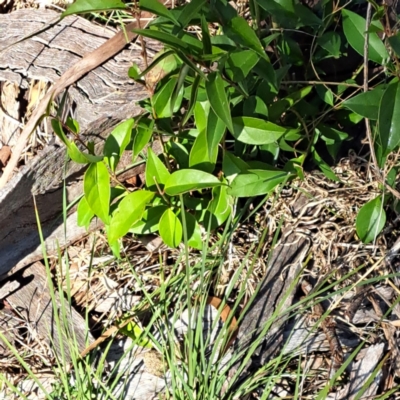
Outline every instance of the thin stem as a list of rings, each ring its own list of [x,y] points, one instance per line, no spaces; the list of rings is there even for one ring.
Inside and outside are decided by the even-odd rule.
[[[368,91],[368,56],[369,40],[369,36],[368,31],[371,19],[371,10],[372,6],[370,2],[368,3],[367,12],[365,29],[364,48],[364,78],[363,87],[364,93]],[[365,118],[366,131],[368,140],[370,145],[370,151],[373,163],[377,173],[380,178],[380,171],[378,163],[375,152],[370,123],[369,119]]]

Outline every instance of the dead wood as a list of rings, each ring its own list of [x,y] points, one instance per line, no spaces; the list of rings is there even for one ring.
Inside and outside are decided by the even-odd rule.
[[[275,248],[265,277],[261,283],[256,297],[252,303],[249,310],[245,315],[239,328],[238,340],[236,348],[239,352],[249,348],[267,325],[270,325],[261,343],[254,353],[252,363],[258,365],[262,365],[282,347],[283,343],[283,335],[284,329],[289,319],[289,315],[281,312],[289,307],[292,303],[296,287],[295,281],[298,277],[303,260],[309,247],[309,241],[305,236],[294,233],[283,239],[281,243]],[[248,370],[254,365],[248,364],[245,369]],[[274,318],[275,313],[279,314]]]
[[[66,180],[67,201],[75,200],[82,192],[82,177],[85,167],[67,160],[66,148],[53,145],[45,148],[26,166],[20,169],[6,186],[0,190],[0,257],[2,261],[0,265],[0,275],[4,276],[12,267],[18,269],[42,258],[42,253],[36,220],[33,199],[34,195],[48,253],[54,252],[58,246],[63,247],[79,239],[87,234],[85,229],[77,226],[76,217],[71,210],[67,220],[68,229],[64,230],[62,213],[63,179]],[[22,42],[4,53],[0,53],[0,73],[22,71],[17,75],[22,79],[47,77],[51,82],[54,69],[60,68],[60,72],[67,71],[46,97],[55,96],[60,90],[70,84],[81,75],[124,47],[126,43],[122,31],[108,41],[100,35],[99,31],[103,32],[104,28],[96,27],[79,17],[72,17],[64,19],[61,25],[54,26],[51,32],[44,32],[39,36]],[[98,119],[95,112],[91,117],[91,121],[81,133],[83,141],[94,141],[98,150],[102,148],[104,140],[113,128],[123,120],[139,114],[142,110],[136,105],[137,101],[144,98],[147,94],[142,88],[131,81],[119,100],[127,103],[122,106],[115,107],[115,92],[110,92],[111,103],[102,103],[103,116]],[[81,92],[85,86],[92,87],[95,93],[103,95],[107,86],[110,93],[109,77],[105,71],[111,72],[115,67],[111,80],[125,86],[129,61],[121,64],[114,58],[91,72],[78,82],[81,88],[71,88],[71,92]],[[76,64],[59,66],[61,54],[66,54],[66,61],[71,53],[84,54],[99,44],[99,40],[106,43],[94,52],[96,61],[90,61],[88,55]],[[66,38],[60,40],[59,35],[71,29],[75,29],[81,34],[78,49],[66,49]],[[24,129],[25,134],[33,127],[31,121],[39,118],[49,99],[44,99]],[[31,9],[28,17],[25,10],[20,10],[26,13],[14,13],[6,16],[12,19],[14,14],[18,14],[21,23],[33,22],[34,18]],[[139,166],[124,173],[123,180],[143,172],[143,166]],[[49,69],[49,62],[36,64],[42,55],[48,60],[49,54],[54,54],[54,68]],[[141,49],[130,47],[131,61],[141,59]],[[20,30],[14,31],[11,24],[9,28],[8,41],[16,39],[21,34]],[[82,107],[89,109],[98,98],[92,93]],[[120,166],[123,170],[131,162],[125,157]],[[157,154],[162,150],[156,141],[153,148]],[[99,93],[95,90],[103,82],[108,82]],[[100,227],[98,221],[93,221],[90,230]],[[42,17],[35,13],[39,20],[37,28],[43,25]],[[42,65],[39,76],[35,66]],[[75,32],[75,41],[71,41],[70,46],[78,41]],[[26,54],[31,54],[31,59],[26,60]],[[4,19],[0,19],[0,27],[4,23]],[[9,43],[3,38],[3,45]],[[60,45],[58,53],[53,52]],[[21,64],[14,64],[20,59]],[[95,78],[101,82],[96,84]],[[49,42],[54,45],[52,50]],[[14,149],[14,155],[19,151]],[[52,52],[45,56],[50,49]],[[42,47],[36,49],[37,44]],[[13,57],[8,52],[12,51]]]
[[[10,281],[18,281],[21,285],[18,290],[7,296],[6,300],[15,311],[16,309],[24,322],[20,328],[28,327],[28,331],[34,341],[39,341],[44,348],[43,352],[52,346],[60,358],[64,353],[67,361],[71,361],[71,351],[76,348],[80,351],[84,349],[86,345],[86,341],[91,342],[94,340],[91,334],[85,330],[85,322],[81,315],[68,305],[63,298],[61,298],[56,294],[57,307],[54,309],[49,291],[46,270],[43,264],[37,262],[24,270],[19,272],[15,275],[10,277]],[[67,331],[67,337],[57,327],[55,312],[57,312],[62,326]],[[67,322],[67,326],[63,326],[62,308],[65,309],[65,319]],[[76,346],[66,338],[76,338]],[[0,309],[0,318],[8,317]],[[4,326],[0,324],[0,328],[3,332]],[[61,301],[66,303],[61,308]],[[74,332],[73,336],[70,332]]]
[[[57,79],[52,87],[41,101],[26,124],[16,145],[13,150],[13,154],[0,179],[0,188],[4,187],[11,176],[25,147],[27,139],[35,128],[40,119],[45,113],[49,103],[60,93],[88,73],[98,67],[106,61],[117,54],[131,41],[138,36],[131,30],[140,27],[140,23],[136,21],[129,24],[125,27],[125,31],[120,31],[97,48],[85,55],[66,70],[59,79]],[[19,51],[14,46],[2,53],[2,60],[7,59],[11,57],[9,53]],[[40,54],[40,50],[34,53],[36,58]],[[44,67],[49,67],[49,60],[46,61]],[[25,41],[18,44],[24,45]],[[46,43],[48,40],[42,38]],[[151,13],[145,16],[150,17]]]

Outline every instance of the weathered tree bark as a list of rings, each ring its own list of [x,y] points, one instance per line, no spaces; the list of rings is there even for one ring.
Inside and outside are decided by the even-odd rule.
[[[76,225],[76,216],[69,215],[66,236],[64,231],[62,214],[63,194],[63,178],[66,183],[67,198],[70,202],[82,193],[82,176],[86,166],[67,161],[66,148],[54,145],[45,147],[27,166],[22,168],[4,188],[0,190],[0,277],[14,268],[19,268],[42,258],[40,243],[33,199],[35,197],[37,210],[48,251],[56,250],[57,243],[62,247],[86,234],[85,230]],[[127,77],[128,69],[132,62],[138,62],[141,58],[141,48],[130,47],[123,55],[117,56],[91,72],[81,79],[75,87],[70,87],[70,92],[78,94],[74,100],[88,119],[83,123],[86,127],[81,134],[84,141],[94,141],[100,150],[110,131],[119,123],[125,119],[139,114],[142,110],[136,105],[137,101],[147,97],[146,91]],[[21,83],[30,78],[45,79],[52,81],[58,77],[54,69],[61,73],[70,67],[78,58],[107,40],[107,35],[100,37],[99,29],[103,32],[103,28],[96,27],[79,17],[71,17],[64,20],[49,31],[22,42],[0,54],[0,80],[19,78]],[[27,29],[16,29],[15,25],[6,23],[8,19],[14,23],[18,20],[17,28],[21,28],[21,24],[30,25],[37,17],[39,22],[30,26],[29,33],[43,26],[43,17],[48,12],[41,11],[37,13],[32,10],[21,10],[16,18],[14,13],[0,19],[0,30],[8,35],[0,39],[0,44],[4,46],[18,39],[23,31],[26,35]],[[129,171],[130,177],[140,173],[142,166]],[[100,106],[101,113],[92,112]],[[95,220],[90,228],[99,226]],[[158,153],[160,149],[156,141],[155,149]],[[52,20],[56,14],[50,12]]]

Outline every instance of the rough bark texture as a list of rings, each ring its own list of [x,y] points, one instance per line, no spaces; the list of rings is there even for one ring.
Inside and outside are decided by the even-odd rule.
[[[4,51],[0,52],[0,80],[15,83],[22,89],[30,88],[32,80],[39,80],[52,83],[86,54],[91,52],[103,44],[115,34],[115,30],[105,27],[95,25],[84,19],[76,16],[70,16],[38,35],[14,45]],[[86,129],[91,122],[112,115],[116,110],[129,109],[132,101],[137,101],[147,97],[147,92],[128,77],[128,69],[134,62],[143,68],[143,60],[140,47],[134,44],[129,44],[126,49],[94,70],[90,72],[68,90],[68,103],[76,106],[74,116],[79,122],[82,129]],[[10,14],[0,15],[0,49],[3,49],[21,39],[28,34],[44,28],[50,22],[60,15],[52,10],[31,10],[25,9]],[[154,42],[148,43],[147,48],[160,48]],[[4,131],[2,137],[3,141],[6,134]]]
[[[75,344],[67,341],[62,331],[73,332],[76,339],[76,346],[78,351],[82,351],[86,346],[86,338],[90,343],[94,340],[91,334],[84,329],[86,324],[82,316],[67,304],[64,299],[55,294],[57,306],[54,310],[49,290],[46,271],[44,267],[39,261],[23,271],[19,272],[9,279],[19,281],[20,285],[17,291],[7,296],[6,300],[14,310],[18,310],[20,315],[25,322],[21,324],[21,327],[29,325],[32,335],[38,335],[43,344],[49,347],[53,346],[59,358],[64,354],[68,362],[71,361],[71,350],[75,348]],[[61,329],[57,327],[55,312],[58,312],[58,317],[61,323]],[[6,319],[8,314],[0,310],[0,320]],[[63,307],[66,314],[64,320],[61,311],[61,302],[65,302]],[[3,332],[7,325],[2,324],[0,328]],[[21,321],[21,318],[14,318],[14,327],[16,327],[15,319]],[[66,336],[72,338],[71,333]],[[65,320],[67,323],[65,327]]]
[[[42,257],[33,201],[34,195],[44,237],[49,251],[56,248],[57,241],[62,247],[80,238],[86,234],[85,230],[76,226],[76,215],[69,216],[66,237],[62,223],[63,179],[65,177],[68,200],[72,200],[82,193],[82,177],[85,167],[70,161],[66,163],[66,148],[54,145],[45,147],[30,163],[15,174],[13,178],[0,192],[0,277],[14,268],[20,268]],[[112,31],[94,25],[78,17],[68,17],[47,31],[20,43],[0,54],[0,80],[16,80],[22,85],[32,78],[52,81],[84,55],[100,45],[113,35]],[[128,49],[89,73],[68,90],[78,105],[80,115],[86,127],[81,134],[84,141],[94,141],[101,149],[108,134],[119,122],[142,112],[135,102],[146,97],[147,93],[141,85],[137,85],[127,78],[127,71],[132,62],[141,62],[141,49],[131,45]],[[0,49],[12,43],[28,33],[43,28],[45,23],[57,17],[56,13],[49,11],[21,10],[18,12],[0,16],[0,31],[7,33],[0,38]],[[143,166],[130,171],[124,178],[141,173]],[[160,147],[156,141],[154,150],[159,153]],[[95,220],[92,229],[98,226]]]

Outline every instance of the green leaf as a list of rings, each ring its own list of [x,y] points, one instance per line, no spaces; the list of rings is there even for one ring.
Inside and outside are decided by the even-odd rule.
[[[200,55],[202,52],[202,43],[198,40],[192,37],[192,42],[188,43],[174,35],[164,32],[159,31],[152,29],[133,29],[132,31],[142,36],[157,40],[173,49],[182,51],[185,54],[196,54]]]
[[[210,102],[208,101],[202,101],[204,102],[197,101],[194,107],[194,115],[196,126],[199,132],[206,130],[207,124],[207,120],[210,110]]]
[[[243,112],[245,116],[256,117],[258,116],[263,117],[268,117],[268,108],[264,101],[259,97],[257,96],[249,96],[245,101],[243,105]]]
[[[163,214],[160,220],[159,225],[159,231],[160,235],[164,242],[166,244],[170,247],[175,248],[179,245],[182,239],[182,235],[183,233],[182,229],[182,225],[179,219],[169,207]]]
[[[250,197],[267,194],[275,188],[279,184],[287,180],[290,175],[288,172],[275,170],[264,170],[256,169],[254,170],[250,170],[238,174],[232,182],[230,187],[227,192],[229,194],[236,197]]]
[[[178,78],[170,78],[151,99],[155,113],[158,118],[168,118],[172,116],[174,112],[178,111],[180,107],[183,96],[183,87],[181,87],[178,93],[175,103],[174,107],[171,111],[171,100],[172,100],[175,87],[178,81]]]
[[[113,213],[108,233],[108,241],[113,242],[124,236],[134,224],[142,218],[144,213],[146,204],[154,198],[154,194],[155,193],[143,190],[139,190],[129,194],[122,199]]]
[[[216,115],[212,110],[210,110],[208,116],[206,129],[200,132],[195,141],[192,147],[189,158],[189,166],[198,169],[200,169],[206,172],[213,172],[217,160],[218,152],[218,147],[221,140],[222,139],[226,129],[224,122],[219,118]]]
[[[321,133],[321,139],[325,141],[329,154],[335,159],[342,144],[349,136],[347,133],[323,124],[319,124],[317,128]]]
[[[141,118],[137,125],[136,129],[136,133],[134,137],[133,144],[133,160],[137,159],[136,158],[149,142],[152,136],[153,132],[154,124],[154,120],[146,118]]]
[[[397,82],[389,84],[383,95],[380,103],[378,120],[379,130],[377,140],[381,146],[384,153],[387,151],[393,151],[400,143],[400,84],[397,80]]]
[[[186,112],[182,120],[182,125],[184,126],[192,115],[194,109],[197,102],[198,89],[201,81],[201,79],[200,75],[196,75],[195,79],[192,85],[191,90],[189,104],[187,108]]]
[[[79,122],[74,119],[70,117],[67,117],[66,125],[67,125],[70,130],[76,134],[77,134],[81,131],[80,130]]]
[[[322,85],[317,85],[316,90],[319,96],[324,102],[333,107],[334,103],[334,98],[333,93],[329,88],[325,87]]]
[[[226,194],[229,188],[226,186],[221,186],[212,189],[212,198],[207,208],[207,213],[206,211],[203,224],[207,230],[210,225],[210,229],[215,229],[226,221],[231,213],[233,200],[231,195]]]
[[[122,9],[126,9],[127,7],[122,1],[118,0],[76,0],[73,4],[69,5],[65,11],[61,15],[61,19],[69,15],[74,14],[94,12],[115,10]]]
[[[130,233],[137,234],[149,234],[158,231],[159,227],[159,222],[162,215],[168,207],[163,205],[160,205],[146,209],[140,221],[134,224],[129,230]]]
[[[129,68],[128,72],[128,76],[132,79],[136,81],[140,79],[141,72],[139,67],[136,63],[132,63],[134,64]]]
[[[78,148],[75,143],[69,140],[65,134],[61,122],[57,119],[52,119],[51,124],[53,129],[56,134],[67,147],[67,152],[72,161],[83,164],[92,163],[96,163],[102,160],[103,157],[81,152]]]
[[[223,79],[221,77],[217,72],[213,72],[208,75],[208,79],[205,84],[206,88],[207,96],[212,108],[217,116],[222,120],[231,131],[233,130],[231,115],[229,104],[225,90]]]
[[[94,216],[93,212],[89,206],[85,197],[82,197],[78,205],[77,212],[77,222],[78,226],[85,227],[87,231],[88,227],[89,229],[90,222]]]
[[[309,85],[304,87],[299,90],[294,92],[279,100],[272,103],[269,108],[269,119],[273,121],[280,119],[281,115],[292,107],[307,96],[312,90],[313,86]]]
[[[110,193],[110,183],[109,174],[107,168],[102,161],[97,163],[90,164],[84,176],[84,192],[86,200],[93,213],[101,219],[106,225],[109,223]]]
[[[167,181],[165,187],[165,191],[168,195],[173,196],[187,192],[195,190],[200,190],[206,188],[210,188],[223,185],[216,177],[210,174],[203,171],[192,169],[184,169],[173,172]]]
[[[335,32],[331,31],[324,33],[319,39],[318,37],[317,43],[331,55],[336,58],[339,58],[341,54],[340,50],[341,44],[341,39],[340,35]]]
[[[158,192],[158,188],[162,191],[166,182],[170,176],[170,174],[168,170],[163,163],[149,146],[147,155],[148,157],[146,165],[145,177],[146,181],[146,185],[150,190]]]
[[[168,19],[178,25],[180,25],[179,24],[175,17],[162,3],[157,0],[140,0],[139,2],[139,6],[141,10],[149,11],[150,12],[156,14],[154,15],[162,16]]]
[[[198,18],[199,16],[199,12],[202,8],[207,2],[206,0],[192,0],[188,3],[186,3],[178,19],[179,24],[184,28],[194,19]]]
[[[318,153],[314,150],[312,153],[313,157],[314,160],[320,169],[328,179],[330,179],[336,182],[339,182],[340,180],[337,176],[325,161],[320,157]]]
[[[225,177],[230,184],[233,180],[239,173],[247,171],[250,168],[248,164],[241,159],[242,158],[237,157],[228,151],[224,151],[223,162],[222,168],[224,173]]]
[[[349,109],[359,115],[365,118],[368,118],[372,120],[377,120],[379,112],[379,107],[385,88],[381,85],[368,92],[358,94],[343,102],[343,106]]]
[[[255,52],[251,50],[243,50],[231,53],[226,63],[225,68],[226,73],[229,78],[235,82],[238,82],[245,79],[250,72],[258,62],[259,58]]]
[[[236,117],[232,119],[234,128],[232,132],[233,136],[238,140],[246,144],[261,145],[272,143],[277,141],[281,137],[286,134],[298,133],[298,130],[285,128],[261,119],[250,117]]]
[[[363,243],[369,243],[376,239],[376,238],[382,230],[386,222],[386,215],[385,211],[383,207],[382,197],[380,196],[365,204],[360,210],[357,216],[356,221],[356,225],[357,235],[359,236]]]
[[[139,326],[138,324],[133,321],[131,321],[126,325],[119,330],[119,332],[132,339],[135,344],[140,347],[151,348],[153,347],[152,343],[147,338],[143,338],[143,331]]]
[[[83,164],[92,163],[96,163],[102,160],[104,158],[103,157],[81,152],[78,148],[76,144],[73,142],[69,142],[67,146],[67,152],[72,161]]]
[[[187,231],[188,243],[187,243],[189,246],[199,250],[203,250],[203,241],[201,235],[201,230],[200,226],[193,215],[185,211],[185,215],[186,227]],[[182,213],[181,214],[180,212],[179,217],[183,227],[183,222]]]
[[[362,55],[364,54],[365,31],[366,23],[365,19],[361,16],[347,9],[342,9],[343,24],[343,28],[346,38],[355,51]],[[376,33],[369,33],[368,59],[382,65],[389,55],[382,41]]]
[[[134,118],[130,118],[116,126],[108,137],[104,146],[104,155],[108,164],[113,172],[114,172],[122,154],[125,150],[131,139],[132,130],[134,122]]]
[[[394,51],[397,57],[400,57],[400,32],[397,32],[396,34],[389,37],[388,36],[388,41],[390,45]]]
[[[248,22],[242,17],[236,16],[229,21],[227,25],[224,29],[226,35],[235,41],[253,50],[263,57],[264,59],[269,60],[258,37],[257,36],[255,31],[250,27]]]

